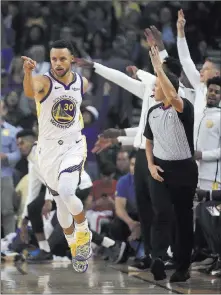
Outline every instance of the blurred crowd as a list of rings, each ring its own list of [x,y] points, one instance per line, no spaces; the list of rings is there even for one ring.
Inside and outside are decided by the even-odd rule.
[[[2,192],[2,200],[7,198],[6,194],[10,193],[13,200],[12,207],[6,205],[7,210],[1,212],[4,236],[15,232],[12,228],[22,227],[22,215],[28,193],[28,162],[27,157],[38,133],[37,115],[35,102],[25,97],[22,84],[23,80],[22,55],[29,56],[38,63],[33,75],[43,74],[50,69],[49,54],[50,44],[55,40],[64,39],[72,42],[76,56],[97,62],[126,74],[126,67],[132,65],[149,72],[154,73],[148,52],[148,45],[143,33],[144,29],[152,25],[156,26],[161,32],[162,39],[168,54],[177,58],[176,30],[177,12],[181,5],[180,1],[114,1],[2,1],[1,38],[2,49],[1,54],[1,115],[9,126],[1,125],[6,147],[11,146],[7,153],[13,153],[9,168],[2,170],[2,177],[11,176],[14,184],[6,183],[6,188],[13,188]],[[81,198],[85,201],[88,219],[96,222],[91,222],[91,229],[100,235],[94,242],[94,249],[106,258],[111,258],[115,262],[125,262],[131,256],[141,259],[144,255],[144,247],[141,240],[141,232],[135,198],[135,191],[133,179],[135,160],[133,148],[123,148],[118,144],[98,155],[91,152],[99,136],[105,129],[112,128],[126,129],[134,125],[134,110],[140,113],[141,106],[131,93],[95,74],[93,70],[81,68],[73,65],[73,69],[87,78],[89,82],[89,88],[83,99],[82,110],[85,126],[83,133],[87,137],[88,153],[85,169],[91,179],[84,188],[79,188]],[[187,23],[185,30],[191,57],[196,65],[201,65],[208,55],[208,51],[221,49],[220,35],[221,29],[219,2],[185,1],[181,4],[185,12]],[[209,245],[207,239],[200,234],[194,254],[194,261],[209,257],[211,266],[221,253]],[[67,248],[66,241],[62,240],[59,245],[65,243],[64,250],[58,247],[57,240],[58,235],[54,233],[50,246],[54,255],[65,256]],[[17,240],[13,250],[19,253],[22,246]],[[38,246],[35,235],[30,234],[29,241]],[[5,240],[5,246],[11,243],[15,236],[14,235]],[[198,200],[209,199],[202,192]],[[31,207],[32,217],[36,215],[35,206]],[[47,214],[52,208],[43,207]],[[13,222],[9,221],[11,215],[16,216]],[[112,219],[111,231],[107,226]],[[45,187],[41,193],[44,201]],[[116,191],[119,198],[114,202]],[[126,246],[126,241],[130,241],[130,247]],[[171,257],[165,257],[164,261],[169,261]],[[1,153],[1,161],[6,160]],[[81,194],[87,189],[86,196]],[[48,224],[45,217],[44,226]],[[55,219],[54,214],[49,221]],[[105,251],[110,248],[112,252]],[[121,200],[125,198],[127,202]]]

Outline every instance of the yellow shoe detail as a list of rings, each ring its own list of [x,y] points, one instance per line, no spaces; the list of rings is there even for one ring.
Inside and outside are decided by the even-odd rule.
[[[91,256],[92,252],[91,245],[91,241],[92,235],[90,231],[86,231],[88,232],[76,232],[76,259],[82,261],[86,260]]]

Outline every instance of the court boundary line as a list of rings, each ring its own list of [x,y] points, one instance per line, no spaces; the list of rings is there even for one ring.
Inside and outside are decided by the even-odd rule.
[[[166,286],[164,286],[159,283],[155,281],[152,281],[148,279],[137,276],[139,275],[134,275],[132,274],[131,276],[143,281],[156,285],[156,286],[169,291],[173,292],[175,294],[183,294],[183,293],[178,291],[171,288],[169,288]],[[116,268],[112,265],[110,265],[110,267],[123,273],[129,275],[129,272],[128,271]]]

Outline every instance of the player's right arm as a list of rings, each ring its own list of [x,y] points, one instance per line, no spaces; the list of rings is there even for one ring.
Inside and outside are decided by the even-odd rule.
[[[200,83],[200,74],[191,58],[189,50],[185,36],[185,29],[184,31],[186,21],[182,10],[181,9],[178,13],[177,28],[177,45],[179,58],[183,68],[184,72],[194,88],[196,88]]]
[[[41,75],[35,76],[32,75],[32,71],[34,70],[36,66],[36,62],[29,58],[25,56],[20,57],[22,58],[24,62],[23,66],[24,72],[24,77],[23,84],[24,92],[27,97],[35,99],[41,101],[45,94],[49,89],[49,82],[48,78]]]
[[[76,57],[75,61],[78,66],[81,67],[93,68],[97,74],[114,83],[125,89],[136,96],[142,99],[143,99],[146,86],[145,84],[139,81],[129,77],[129,76],[117,70],[107,67],[95,62],[90,61],[83,59],[77,59]]]

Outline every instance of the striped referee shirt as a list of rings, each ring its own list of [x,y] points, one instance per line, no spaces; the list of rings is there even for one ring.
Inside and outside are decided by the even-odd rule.
[[[193,156],[194,152],[193,134],[194,130],[194,109],[192,104],[187,99],[183,99],[184,108],[182,113],[177,112],[173,106],[166,107],[161,103],[151,107],[148,113],[144,136],[148,139],[153,141],[153,154],[156,158],[169,161],[176,160],[182,160],[190,158]]]

